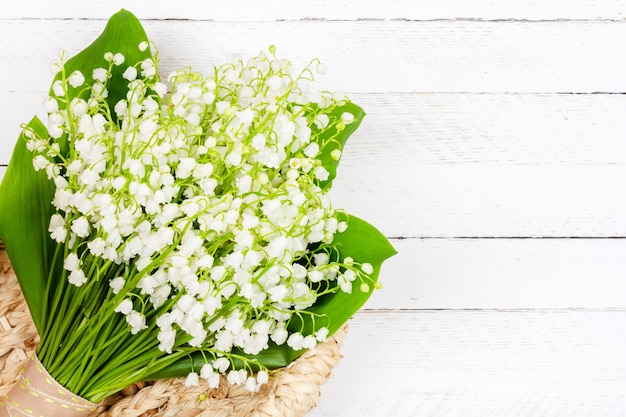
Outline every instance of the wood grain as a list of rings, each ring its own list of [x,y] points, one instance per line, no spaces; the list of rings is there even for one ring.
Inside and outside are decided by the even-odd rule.
[[[335,378],[324,388],[320,406],[311,413],[311,417],[336,416],[341,403],[341,415],[369,417],[388,416],[444,417],[459,416],[517,416],[534,417],[579,415],[621,417],[626,406],[626,360],[623,352],[626,347],[626,311],[468,311],[459,311],[371,311],[358,313],[351,322],[348,337],[343,350],[345,357],[335,371]]]
[[[145,27],[149,35],[160,49],[164,74],[181,66],[190,65],[197,69],[208,68],[210,64],[226,62],[234,56],[249,56],[276,43],[280,55],[291,58],[295,64],[302,65],[314,57],[320,58],[329,69],[325,84],[329,89],[356,92],[619,92],[626,91],[626,50],[611,40],[626,38],[626,22],[562,22],[396,21],[312,21],[244,22],[170,21],[145,21]],[[74,54],[86,46],[102,30],[104,22],[78,20],[0,20],[0,39],[20,38],[20,42],[6,44],[0,51],[0,60],[11,64],[3,67],[3,76],[0,80],[0,91],[29,92],[47,90],[50,80],[48,65],[58,49],[63,48]]]
[[[420,237],[605,237],[626,236],[626,191],[618,179],[626,177],[626,165],[545,165],[461,164],[452,165],[382,166],[375,164],[356,166],[341,166],[331,192],[331,198],[335,206],[374,223],[388,236]]]
[[[176,19],[244,21],[291,19],[407,19],[422,20],[445,19],[522,19],[533,20],[556,19],[585,19],[622,20],[626,8],[621,0],[607,0],[600,2],[589,0],[568,1],[564,0],[519,0],[503,2],[480,0],[469,2],[458,0],[427,0],[417,3],[411,0],[379,1],[375,0],[351,1],[312,0],[304,2],[297,2],[286,0],[271,0],[263,2],[247,0],[235,0],[222,3],[217,7],[201,0],[179,0],[175,6],[166,2],[139,3],[120,0],[98,0],[87,2],[79,0],[65,0],[61,5],[42,0],[18,1],[3,13],[3,18],[76,18],[103,19],[124,6],[143,19]]]
[[[384,288],[374,293],[364,308],[373,310],[410,309],[509,309],[626,308],[624,271],[626,267],[626,239],[392,239],[391,242],[399,253],[384,264],[380,276]]]

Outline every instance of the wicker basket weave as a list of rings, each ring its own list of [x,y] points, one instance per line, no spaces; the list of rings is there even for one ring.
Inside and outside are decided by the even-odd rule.
[[[345,327],[339,331],[327,342],[306,353],[286,368],[271,375],[268,383],[257,393],[250,393],[242,386],[230,386],[223,377],[220,389],[211,389],[201,383],[199,387],[184,387],[182,378],[134,385],[104,401],[89,417],[139,417],[149,416],[172,417],[235,417],[239,416],[266,417],[301,417],[316,406],[320,396],[320,386],[328,380],[334,366],[342,359],[339,351],[346,333]],[[38,342],[38,336],[5,251],[0,240],[0,397],[10,390],[26,360],[34,351]]]

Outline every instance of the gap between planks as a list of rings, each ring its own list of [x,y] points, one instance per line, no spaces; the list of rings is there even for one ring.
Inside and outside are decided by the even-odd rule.
[[[165,3],[132,3],[132,11],[141,19],[162,19],[251,21],[272,19],[283,20],[304,19],[396,19],[401,18],[415,20],[456,19],[497,20],[513,19],[522,21],[543,20],[621,20],[624,15],[624,4],[618,0],[606,0],[601,2],[585,0],[568,1],[562,0],[548,0],[540,2],[525,0],[515,0],[507,2],[495,2],[487,0],[479,0],[470,2],[459,0],[427,0],[419,2],[419,8],[413,0],[398,0],[383,2],[372,0],[357,1],[353,0],[312,0],[304,3],[285,0],[271,0],[261,3],[249,0],[236,0],[222,4],[218,8],[206,7],[206,3],[196,0],[179,0],[175,9]],[[128,7],[128,2],[120,0],[95,0],[88,3],[77,0],[68,0],[52,6],[50,2],[39,0],[26,2],[18,2],[4,12],[4,18],[20,19],[27,18],[105,18],[121,7]]]
[[[537,308],[533,307],[523,308],[368,308],[366,304],[362,309],[357,312],[356,315],[367,315],[378,316],[381,314],[404,314],[433,313],[528,313],[548,314],[555,313],[579,313],[583,312],[594,313],[626,313],[626,307],[587,308],[583,307],[577,308],[573,307],[555,308]]]
[[[430,240],[475,240],[479,239],[494,240],[539,240],[546,239],[565,240],[570,239],[613,240],[626,239],[626,236],[452,236],[448,237],[444,236],[387,236],[387,239],[392,240],[398,240],[400,241],[409,239]]]
[[[164,17],[140,18],[141,22],[187,22],[210,23],[286,23],[309,22],[347,23],[352,22],[402,22],[425,23],[437,22],[446,23],[461,23],[465,22],[492,23],[567,23],[571,22],[588,23],[604,22],[609,23],[618,23],[623,22],[624,18],[508,18],[496,18],[462,17],[457,18],[449,17],[438,18],[434,17],[430,18],[380,17],[331,18],[310,16],[310,17],[276,18],[240,20],[232,19],[195,18],[191,17],[182,18],[168,18]],[[25,21],[45,22],[50,21],[79,21],[108,22],[109,16],[101,17],[18,17],[0,18],[0,22]]]

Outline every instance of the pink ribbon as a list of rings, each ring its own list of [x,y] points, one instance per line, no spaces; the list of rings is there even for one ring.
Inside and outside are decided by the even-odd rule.
[[[50,376],[36,356],[29,360],[26,366],[21,372],[17,381],[9,393],[5,396],[0,398],[0,417],[80,417],[89,415],[96,408],[96,404],[90,402],[68,391]]]

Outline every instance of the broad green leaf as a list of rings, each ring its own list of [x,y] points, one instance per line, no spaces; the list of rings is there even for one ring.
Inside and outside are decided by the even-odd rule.
[[[26,149],[26,139],[23,132],[17,143],[0,188],[0,235],[5,245],[14,270],[18,279],[36,327],[41,330],[44,301],[46,295],[46,286],[55,246],[48,233],[50,218],[54,211],[51,203],[55,189],[54,183],[48,179],[44,171],[35,171],[33,167],[33,154]],[[26,127],[46,137],[47,129],[36,116]]]
[[[251,360],[256,360],[268,369],[276,369],[284,367],[288,365],[304,353],[306,351],[294,351],[285,344],[278,346],[270,341],[270,347],[256,355],[247,355],[239,351],[233,350],[233,353],[238,354]],[[186,377],[193,369],[198,372],[206,362],[205,356],[198,352],[196,352],[187,357],[181,359],[164,369],[157,372],[147,374],[144,379],[147,380],[155,380]],[[243,369],[243,362],[238,359],[234,361],[234,369]],[[254,364],[249,362],[253,370],[260,370]]]
[[[375,268],[371,278],[369,291],[362,293],[356,280],[352,293],[348,294],[340,291],[320,298],[308,311],[316,313],[320,316],[315,323],[315,328],[328,327],[331,335],[339,329],[360,309],[371,295],[374,289],[373,283],[377,281],[382,264],[387,259],[397,253],[381,232],[368,223],[354,216],[345,215],[344,220],[348,221],[348,228],[345,232],[335,235],[334,245],[336,244],[342,258],[349,256],[359,263],[369,262]],[[280,346],[270,343],[270,347],[257,355],[248,355],[237,352],[251,360],[257,360],[264,366],[270,369],[276,369],[286,366],[303,354],[305,350],[295,351],[285,344]],[[163,370],[150,375],[147,379],[162,379],[186,376],[192,369],[199,370],[205,362],[204,355],[197,353],[188,358],[182,359]],[[305,316],[304,321],[297,319],[295,315],[289,326],[290,331],[298,331],[304,327],[304,334],[309,334],[313,331],[314,325],[311,319]],[[235,362],[235,366],[241,366],[241,362]]]
[[[374,270],[370,277],[368,292],[362,292],[359,287],[361,283],[358,279],[354,281],[351,294],[341,291],[323,296],[307,311],[317,314],[319,317],[313,322],[310,317],[305,316],[301,319],[294,315],[289,327],[290,331],[298,331],[302,328],[305,334],[309,334],[322,327],[327,327],[332,335],[336,331],[365,304],[374,290],[374,283],[377,282],[382,264],[385,260],[397,253],[384,235],[373,226],[363,220],[351,215],[344,215],[349,227],[345,232],[336,234],[333,243],[339,251],[341,258],[352,257],[356,263],[370,263]]]
[[[127,86],[128,80],[121,77],[127,66],[132,66],[152,56],[149,47],[144,51],[139,50],[139,43],[149,41],[140,21],[129,11],[122,9],[111,17],[101,35],[90,45],[65,63],[65,70],[67,77],[75,70],[81,71],[85,78],[86,84],[93,85],[93,70],[97,68],[108,68],[109,64],[104,58],[105,52],[120,53],[124,56],[124,61],[121,65],[113,67],[112,76],[107,85],[109,92],[107,100],[111,109],[117,102],[125,97],[128,90]],[[70,98],[78,96],[84,98],[88,97],[88,93],[83,86],[70,89]],[[62,75],[57,74],[55,81]]]
[[[76,70],[80,71],[85,78],[85,84],[90,85],[94,84],[93,71],[97,68],[108,68],[109,64],[104,57],[105,53],[121,53],[124,57],[124,61],[121,65],[113,67],[112,75],[107,84],[108,93],[107,102],[112,110],[117,102],[126,97],[128,80],[121,77],[127,66],[134,66],[140,62],[152,56],[149,47],[144,51],[139,50],[139,43],[148,42],[147,36],[141,24],[135,16],[129,11],[122,9],[110,18],[103,32],[93,43],[66,62],[64,66],[67,78]],[[88,98],[90,93],[83,86],[74,88],[70,87],[68,94],[70,101],[75,97]],[[59,140],[62,150],[67,151],[67,138],[63,137]],[[61,72],[55,76],[55,81],[61,77]],[[49,94],[53,96],[52,87]],[[115,118],[115,113],[111,116]]]
[[[320,146],[320,154],[318,157],[321,161],[323,166],[329,173],[328,179],[324,181],[320,181],[320,188],[325,189],[330,188],[333,180],[336,176],[337,169],[340,159],[333,159],[332,152],[336,150],[342,151],[348,139],[357,129],[365,116],[364,110],[357,105],[351,102],[345,104],[337,107],[330,113],[330,117],[340,119],[343,113],[351,113],[354,117],[354,121],[346,125],[343,130],[337,131],[336,125],[331,126],[320,132],[317,141]],[[317,129],[314,125],[311,129]],[[328,140],[334,136],[334,140]]]

